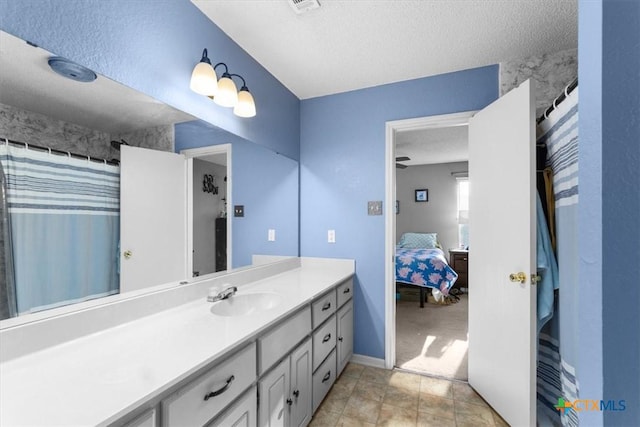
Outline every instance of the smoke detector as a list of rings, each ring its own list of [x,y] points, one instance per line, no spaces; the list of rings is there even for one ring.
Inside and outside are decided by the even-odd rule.
[[[320,4],[318,0],[289,0],[288,2],[292,8],[298,15],[303,14],[312,10],[320,8]]]

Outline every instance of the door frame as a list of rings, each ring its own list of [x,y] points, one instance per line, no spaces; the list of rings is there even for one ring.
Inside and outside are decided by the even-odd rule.
[[[191,149],[180,150],[180,154],[185,156],[187,163],[187,224],[186,228],[187,242],[187,272],[190,278],[193,276],[193,190],[194,186],[193,177],[193,158],[205,157],[214,154],[226,154],[227,181],[226,202],[226,217],[232,219],[232,166],[232,143],[227,143]],[[233,251],[232,226],[231,221],[227,221],[227,265],[226,272],[232,268],[232,255]]]
[[[395,278],[394,267],[395,262],[396,222],[395,206],[396,194],[395,142],[396,132],[432,128],[451,127],[468,125],[471,118],[478,110],[455,113],[399,120],[387,121],[385,125],[385,225],[385,346],[385,355],[384,364],[386,369],[393,369],[396,361],[396,331]]]

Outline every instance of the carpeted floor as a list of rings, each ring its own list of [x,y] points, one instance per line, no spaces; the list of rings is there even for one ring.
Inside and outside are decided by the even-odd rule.
[[[462,294],[459,302],[447,306],[425,303],[425,308],[420,308],[417,300],[411,301],[403,300],[397,301],[396,310],[396,366],[403,369],[451,379],[467,380],[468,316],[468,294]]]

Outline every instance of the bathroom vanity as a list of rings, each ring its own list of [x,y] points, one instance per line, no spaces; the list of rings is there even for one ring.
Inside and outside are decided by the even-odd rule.
[[[26,346],[12,354],[4,353],[0,369],[0,424],[4,426],[23,425],[117,425],[140,426],[208,425],[219,426],[306,426],[353,353],[353,286],[354,262],[350,260],[296,258],[289,261],[248,269],[227,275],[170,288],[107,306],[102,306],[1,331],[1,343],[16,345],[20,339],[35,340],[51,331],[68,336],[56,345]],[[207,293],[212,286],[235,286],[239,289],[233,297],[213,303],[207,302]],[[148,314],[153,307],[163,307],[161,311]],[[143,314],[130,318],[132,309]]]

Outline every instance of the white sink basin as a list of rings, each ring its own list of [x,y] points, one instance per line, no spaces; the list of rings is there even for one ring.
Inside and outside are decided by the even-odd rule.
[[[215,315],[228,317],[249,315],[268,310],[273,308],[280,304],[282,298],[279,294],[268,292],[237,294],[226,299],[213,304],[211,308],[211,313]]]

